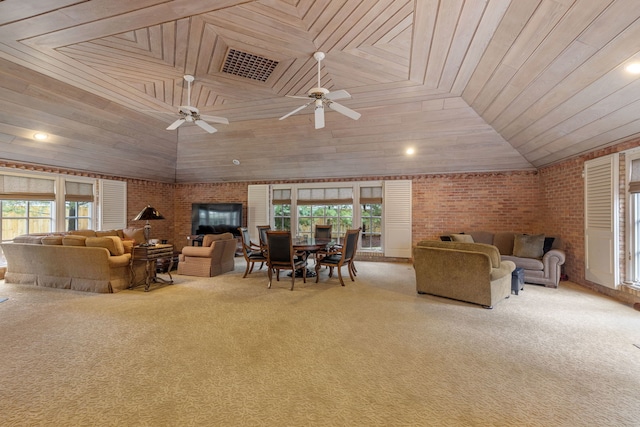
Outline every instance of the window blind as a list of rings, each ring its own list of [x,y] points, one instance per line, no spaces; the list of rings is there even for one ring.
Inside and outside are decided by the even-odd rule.
[[[5,200],[44,200],[51,201],[55,200],[55,180],[9,175],[0,175],[0,199]]]
[[[276,205],[277,204],[291,204],[291,189],[274,189],[273,191],[273,195],[272,204]]]
[[[633,159],[631,166],[631,176],[629,184],[629,193],[640,193],[640,159]]]
[[[338,188],[302,188],[298,189],[298,194],[297,205],[316,205],[339,204],[353,204],[353,187],[340,187]]]
[[[65,201],[86,202],[94,202],[93,188],[93,184],[89,183],[84,183],[68,181],[65,181]]]
[[[360,204],[380,204],[383,202],[382,191],[382,187],[360,187]]]

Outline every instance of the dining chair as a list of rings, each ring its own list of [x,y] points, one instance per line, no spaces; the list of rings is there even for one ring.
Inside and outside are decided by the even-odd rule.
[[[314,237],[316,238],[331,239],[332,228],[332,224],[323,225],[325,224],[317,224],[315,227]]]
[[[260,246],[265,253],[266,253],[267,241],[266,236],[266,232],[272,229],[270,225],[263,225],[261,226],[257,226]]]
[[[293,290],[297,271],[302,270],[303,283],[306,283],[306,273],[307,269],[306,262],[306,254],[294,251],[292,237],[290,231],[266,231],[267,249],[267,261],[269,281],[268,288],[271,288],[273,272],[276,271],[276,280],[279,281],[280,270],[291,270],[291,290]]]
[[[333,277],[333,269],[337,267],[339,280],[342,286],[345,286],[342,276],[341,269],[346,264],[349,274],[352,281],[355,281],[354,277],[355,273],[354,272],[353,261],[355,256],[360,229],[347,230],[343,239],[343,243],[341,248],[327,251],[324,256],[319,258],[316,262],[315,268],[316,276],[316,284],[319,279],[319,273],[320,267],[324,265],[329,267],[329,277]]]
[[[261,247],[250,240],[250,233],[246,227],[239,227],[238,229],[240,232],[242,237],[243,255],[247,263],[247,266],[243,278],[244,278],[253,271],[254,266],[256,262],[260,262],[260,270],[267,261],[266,256]]]

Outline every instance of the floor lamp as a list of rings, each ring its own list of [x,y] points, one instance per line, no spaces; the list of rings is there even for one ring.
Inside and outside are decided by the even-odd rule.
[[[150,233],[151,229],[150,220],[161,220],[166,219],[156,209],[148,205],[132,220],[134,221],[143,220],[147,221],[144,227],[145,246],[149,246]]]

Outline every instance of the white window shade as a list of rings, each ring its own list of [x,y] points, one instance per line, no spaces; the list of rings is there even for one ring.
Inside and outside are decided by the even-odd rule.
[[[70,181],[65,181],[65,201],[86,202],[94,202],[93,184],[89,183],[74,182]]]
[[[378,203],[378,204],[382,203],[383,199],[382,194],[382,186],[378,187],[360,187],[360,204],[374,204]]]
[[[629,193],[640,193],[640,159],[633,159],[631,166],[631,175],[629,185]]]
[[[297,205],[315,205],[338,204],[349,204],[353,203],[353,187],[338,187],[336,188],[302,188],[298,189],[298,194]]]
[[[274,205],[277,204],[291,204],[291,189],[274,189],[273,192],[272,202]]]
[[[0,175],[0,199],[7,200],[55,200],[55,180],[9,175]]]

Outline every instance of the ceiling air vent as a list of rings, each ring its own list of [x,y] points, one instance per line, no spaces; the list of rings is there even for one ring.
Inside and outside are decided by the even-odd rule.
[[[238,76],[260,81],[265,82],[278,64],[278,62],[265,58],[232,49],[229,50],[223,66],[222,71],[223,72]]]

